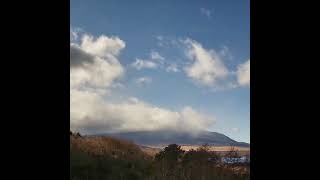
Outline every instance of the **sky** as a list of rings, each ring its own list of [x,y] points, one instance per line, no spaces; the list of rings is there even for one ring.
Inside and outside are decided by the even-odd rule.
[[[208,130],[222,133],[237,141],[250,142],[250,2],[246,0],[207,1],[195,0],[184,1],[180,0],[141,0],[137,1],[111,0],[92,1],[80,0],[71,0],[70,29],[70,89],[71,103],[70,124],[72,129],[88,134],[109,131],[124,131],[170,129],[188,131],[195,133],[201,130]]]

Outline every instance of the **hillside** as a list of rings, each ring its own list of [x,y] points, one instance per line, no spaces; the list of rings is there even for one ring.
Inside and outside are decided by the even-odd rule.
[[[74,180],[83,179],[134,179],[140,179],[144,176],[143,174],[149,164],[151,157],[140,150],[139,146],[127,141],[108,137],[83,137],[72,134],[70,134],[70,179]]]
[[[110,136],[114,137],[128,140],[140,145],[153,146],[164,146],[175,143],[181,145],[200,145],[207,144],[217,146],[230,146],[247,147],[251,146],[248,143],[238,142],[220,133],[207,131],[203,131],[196,134],[186,132],[182,132],[162,130],[156,131],[142,131],[130,132],[112,133],[98,134],[104,136]]]
[[[136,145],[128,141],[111,137],[91,136],[82,136],[79,134],[74,134],[70,132],[70,180],[83,180],[87,179],[96,180],[152,180],[156,179],[163,180],[167,179],[174,180],[183,180],[187,179],[194,180],[200,179],[207,180],[214,179],[245,180],[249,179],[250,167],[247,165],[233,166],[231,167],[218,163],[219,155],[202,149],[185,152],[179,146],[172,144],[159,151],[153,148]],[[215,161],[208,161],[207,159],[212,157],[217,158]]]

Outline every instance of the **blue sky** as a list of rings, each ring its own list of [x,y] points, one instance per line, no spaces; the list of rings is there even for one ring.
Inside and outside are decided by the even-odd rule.
[[[98,37],[103,34],[109,37],[114,36],[118,37],[125,42],[125,47],[120,53],[118,58],[125,70],[125,75],[117,81],[122,87],[112,91],[112,97],[135,97],[150,104],[175,111],[180,111],[184,106],[189,106],[201,113],[216,119],[215,123],[209,126],[209,130],[221,132],[238,141],[250,142],[250,85],[236,85],[232,88],[226,85],[232,82],[237,84],[237,77],[236,73],[240,66],[250,59],[250,9],[248,0],[234,1],[229,0],[223,1],[206,1],[192,0],[188,1],[176,0],[145,0],[135,1],[113,0],[94,1],[78,0],[71,0],[71,27],[80,29],[84,32],[89,33],[93,36]],[[187,38],[193,40],[188,45],[199,44],[206,51],[214,51],[227,71],[231,74],[229,78],[224,78],[218,89],[214,82],[202,83],[198,76],[196,78],[187,74],[186,69],[196,61],[186,55],[187,48],[184,42]],[[137,59],[153,62],[157,68],[147,67],[138,69],[133,65]],[[179,72],[168,72],[167,68],[173,64],[177,65]],[[165,63],[161,64],[161,58],[151,58],[152,52],[160,55]],[[138,83],[139,79],[145,83]]]

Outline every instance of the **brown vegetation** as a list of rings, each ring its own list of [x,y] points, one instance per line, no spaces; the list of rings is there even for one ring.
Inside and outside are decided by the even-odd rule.
[[[130,179],[160,180],[195,180],[228,179],[232,180],[249,179],[250,169],[249,165],[225,165],[220,162],[221,156],[217,153],[210,150],[210,146],[206,145],[200,147],[195,150],[184,151],[181,147],[175,144],[169,145],[159,152],[155,154],[149,153],[157,150],[146,147],[140,147],[131,142],[123,140],[107,137],[83,137],[79,134],[70,133],[70,179],[76,180],[85,179],[104,179],[121,180]],[[238,155],[236,149],[231,149],[227,155],[230,156]]]
[[[128,141],[109,137],[84,137],[80,138],[76,136],[70,136],[70,144],[71,148],[76,148],[80,150],[89,154],[98,155],[109,155],[117,159],[125,159],[129,160],[133,158],[145,158],[143,159],[150,158],[150,157],[143,152],[140,148],[140,147],[133,143]]]

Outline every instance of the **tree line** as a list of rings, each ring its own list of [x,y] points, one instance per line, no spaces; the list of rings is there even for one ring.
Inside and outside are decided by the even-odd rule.
[[[195,150],[191,150],[186,152],[181,149],[181,147],[175,144],[171,144],[165,148],[156,155],[152,165],[151,171],[147,179],[150,180],[213,180],[215,179],[220,180],[231,179],[229,180],[238,179],[250,179],[249,164],[225,164],[221,163],[221,155],[213,151],[210,151],[208,145],[204,145]],[[223,156],[225,157],[234,158],[240,158],[239,153],[233,148]],[[244,169],[240,172],[235,171],[235,168],[239,170],[239,168],[248,168]]]

